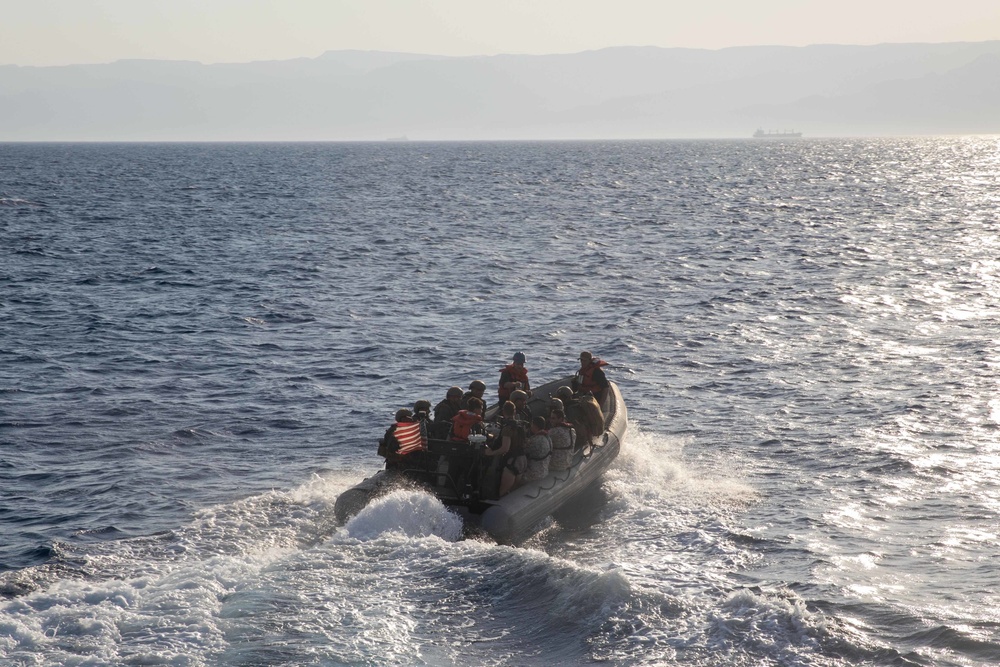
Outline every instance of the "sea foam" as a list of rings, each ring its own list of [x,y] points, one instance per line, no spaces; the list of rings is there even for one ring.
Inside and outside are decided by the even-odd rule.
[[[397,490],[372,502],[345,525],[345,529],[350,536],[357,539],[368,540],[390,533],[402,534],[409,537],[423,537],[436,536],[451,543],[462,538],[462,518],[448,510],[435,498],[429,494],[413,490]]]

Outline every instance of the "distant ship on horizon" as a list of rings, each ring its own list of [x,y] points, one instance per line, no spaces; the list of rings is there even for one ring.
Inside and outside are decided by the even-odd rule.
[[[770,131],[765,132],[765,131],[759,127],[753,135],[754,138],[798,138],[802,137],[802,133],[793,131],[772,132]]]

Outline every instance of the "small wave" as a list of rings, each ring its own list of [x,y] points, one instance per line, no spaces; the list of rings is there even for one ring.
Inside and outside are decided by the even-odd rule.
[[[157,286],[166,287],[191,288],[198,288],[203,286],[202,284],[189,282],[163,279],[164,280],[156,280],[152,283]]]
[[[268,324],[304,324],[314,322],[316,318],[311,315],[297,315],[285,313],[272,312],[267,315],[263,321]]]
[[[29,428],[43,428],[51,425],[47,422],[33,421],[8,421],[0,421],[0,428],[16,428],[20,429]]]
[[[894,477],[903,475],[905,473],[911,473],[917,469],[917,466],[911,461],[903,459],[897,459],[886,462],[882,462],[876,465],[871,466],[867,469],[867,473],[878,476],[885,476]]]
[[[927,647],[957,652],[991,664],[997,664],[1000,660],[1000,645],[974,637],[969,632],[943,625],[939,625],[915,633],[903,639],[905,644],[917,647]]]
[[[12,197],[7,198],[3,197],[0,197],[0,206],[19,207],[42,207],[43,204],[20,198]]]
[[[92,540],[105,541],[123,539],[129,535],[114,526],[107,526],[101,528],[81,530],[76,532],[74,536],[79,538]]]
[[[172,433],[173,436],[187,440],[196,439],[203,439],[216,437],[220,434],[211,431],[194,427],[178,429]]]
[[[299,420],[283,418],[285,419],[274,419],[267,422],[268,425],[274,428],[292,430],[305,428],[307,425],[303,422]]]

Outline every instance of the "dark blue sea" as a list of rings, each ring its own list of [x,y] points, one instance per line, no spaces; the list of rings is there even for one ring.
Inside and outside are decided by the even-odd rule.
[[[1000,664],[1000,139],[993,137],[849,140],[526,143],[183,144],[0,144],[0,665],[421,665],[974,666]],[[399,492],[340,527],[331,510],[338,494],[380,467],[375,445],[396,410],[481,378],[492,387],[514,351],[523,350],[535,384],[571,373],[583,348],[605,360],[629,407],[630,423],[622,454],[570,523],[551,521],[519,547],[464,538],[449,511],[418,491]]]

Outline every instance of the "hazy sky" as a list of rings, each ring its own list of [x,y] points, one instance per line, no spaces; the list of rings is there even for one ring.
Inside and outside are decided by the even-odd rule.
[[[0,64],[48,65],[109,62],[124,58],[194,60],[206,63],[314,57],[327,50],[360,49],[455,55],[490,55],[500,53],[565,53],[622,45],[709,48],[750,45],[869,44],[888,42],[982,41],[1000,39],[1000,0],[668,0],[0,0]]]

